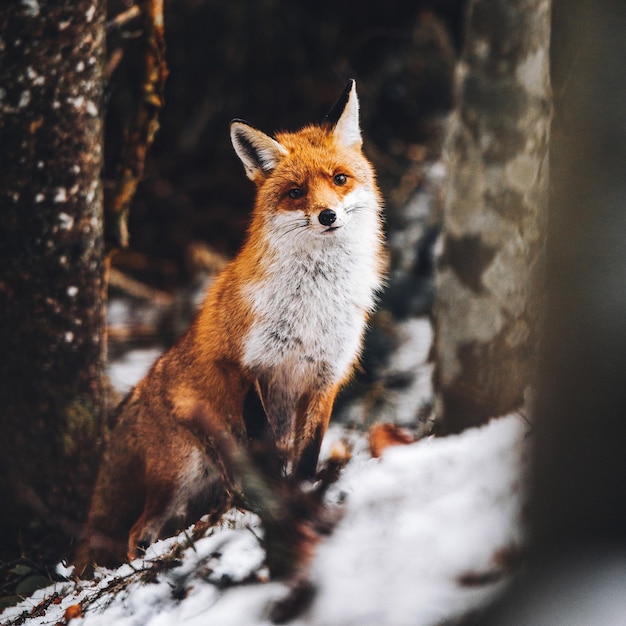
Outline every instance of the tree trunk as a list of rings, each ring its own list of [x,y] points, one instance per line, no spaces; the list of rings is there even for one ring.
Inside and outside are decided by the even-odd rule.
[[[550,0],[474,0],[469,4],[465,47],[456,77],[457,108],[451,119],[446,144],[449,171],[444,210],[442,253],[438,269],[436,316],[436,410],[440,433],[458,432],[520,407],[529,384],[537,346],[538,297],[544,249],[548,169],[548,146],[551,111],[549,79]]]
[[[104,0],[25,0],[3,4],[0,10],[0,133],[2,150],[0,156],[0,429],[0,499],[2,506],[0,533],[4,546],[0,553],[4,557],[29,548],[35,540],[48,539],[51,528],[70,535],[76,530],[95,468],[96,444],[103,425],[104,314],[101,168],[102,164],[102,103],[104,42]]]
[[[556,99],[555,138],[551,162],[554,171],[551,202],[545,348],[537,410],[534,485],[535,537],[542,551],[564,546],[567,550],[578,549],[586,542],[626,541],[626,454],[623,447],[626,441],[626,205],[626,79],[624,26],[626,18],[626,2],[613,0],[599,4],[588,0],[561,0],[555,3],[555,74],[559,87]]]
[[[553,16],[555,115],[551,161],[552,176],[548,248],[545,337],[534,431],[535,443],[530,511],[532,544],[520,582],[509,591],[501,605],[479,620],[482,626],[591,623],[596,624],[620,624],[624,622],[623,577],[626,564],[626,456],[623,445],[626,440],[626,325],[626,187],[623,176],[626,159],[626,39],[624,35],[626,4],[621,0],[555,0]]]

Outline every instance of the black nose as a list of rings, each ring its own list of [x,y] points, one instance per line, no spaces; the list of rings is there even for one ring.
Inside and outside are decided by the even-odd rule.
[[[320,212],[318,218],[319,222],[324,226],[330,226],[336,221],[337,217],[336,213],[330,209],[325,209]]]

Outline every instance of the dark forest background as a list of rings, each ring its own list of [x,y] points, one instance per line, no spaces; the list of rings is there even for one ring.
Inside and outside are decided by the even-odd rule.
[[[439,157],[443,117],[451,105],[451,78],[462,37],[463,0],[398,0],[362,5],[347,1],[311,0],[296,3],[283,0],[220,3],[203,0],[165,2],[165,32],[169,72],[159,130],[147,161],[144,178],[132,207],[129,225],[131,240],[130,249],[116,256],[114,264],[157,287],[168,290],[190,279],[189,244],[200,241],[230,257],[242,242],[253,197],[253,186],[247,181],[230,145],[228,127],[231,118],[240,117],[268,132],[295,128],[322,119],[349,77],[357,79],[367,154],[375,163],[387,206],[388,227],[393,230],[397,211],[420,184],[422,163]],[[106,146],[105,194],[110,189],[124,136],[140,87],[140,24],[131,22],[109,29]],[[109,1],[110,19],[128,9],[124,2]]]

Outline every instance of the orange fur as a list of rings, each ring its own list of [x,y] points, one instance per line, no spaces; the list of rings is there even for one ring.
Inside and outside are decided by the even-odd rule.
[[[292,133],[278,133],[274,139],[237,120],[231,126],[233,144],[258,192],[247,240],[238,256],[218,276],[190,329],[152,368],[123,404],[97,480],[83,542],[76,560],[83,567],[94,561],[107,565],[138,554],[138,548],[205,513],[219,511],[228,501],[218,459],[212,458],[193,424],[194,409],[202,404],[213,426],[230,433],[240,444],[259,437],[271,437],[283,468],[302,478],[313,478],[321,444],[338,390],[350,375],[359,354],[365,324],[381,284],[384,267],[380,210],[381,202],[372,167],[362,153],[355,86],[351,82],[333,120]]]

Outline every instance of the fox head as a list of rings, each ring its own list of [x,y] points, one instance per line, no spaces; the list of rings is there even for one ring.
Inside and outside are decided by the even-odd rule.
[[[294,133],[280,132],[273,138],[240,120],[231,122],[231,140],[249,178],[255,183],[257,190],[253,229],[258,226],[265,231],[269,230],[279,237],[286,233],[302,234],[306,233],[316,237],[342,238],[346,232],[356,233],[355,222],[365,214],[377,221],[381,202],[372,166],[362,153],[362,139],[359,124],[359,106],[355,83],[352,79],[335,105],[321,125],[310,125]]]

